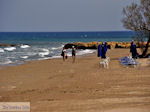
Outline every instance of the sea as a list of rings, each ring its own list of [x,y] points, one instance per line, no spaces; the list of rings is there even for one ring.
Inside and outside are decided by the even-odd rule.
[[[0,32],[0,43],[7,44],[15,44],[18,46],[12,47],[0,47],[0,66],[10,66],[15,65],[22,64],[28,61],[37,60],[43,60],[48,59],[61,58],[61,52],[64,45],[68,43],[77,42],[90,42],[95,41],[99,42],[118,41],[118,42],[129,41],[133,40],[134,35],[135,37],[135,32],[129,31],[113,31],[109,32],[105,31],[106,32]],[[77,50],[77,55],[82,55],[95,52],[97,50],[93,50],[87,49],[85,50]],[[71,56],[71,50],[68,50],[68,56]]]

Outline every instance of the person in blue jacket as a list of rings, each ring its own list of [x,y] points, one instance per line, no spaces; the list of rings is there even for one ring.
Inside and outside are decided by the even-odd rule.
[[[98,45],[98,57],[102,57],[100,58],[104,59],[106,58],[107,47],[107,44],[108,43],[104,42],[100,45]]]

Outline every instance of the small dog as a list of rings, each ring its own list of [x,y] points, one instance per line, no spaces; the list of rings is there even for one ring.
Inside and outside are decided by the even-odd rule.
[[[99,66],[103,65],[104,68],[109,68],[109,66],[110,58],[108,57],[105,58],[107,59],[102,59],[99,64],[101,65]]]

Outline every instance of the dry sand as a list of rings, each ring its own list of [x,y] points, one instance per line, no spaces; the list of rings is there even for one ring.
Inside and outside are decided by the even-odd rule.
[[[119,64],[118,58],[129,55],[128,49],[113,49],[108,52],[108,56],[109,56],[111,60],[109,69],[99,68],[99,58],[96,57],[96,53],[87,56],[81,57],[77,57],[76,63],[72,63],[71,56],[67,61],[63,62],[62,59],[57,59],[38,61],[33,61],[19,66],[7,67],[0,69],[0,102],[31,102],[31,112],[150,112],[150,67],[145,64],[142,64],[136,68],[132,67],[125,67]],[[149,62],[146,60],[140,60],[140,62]]]

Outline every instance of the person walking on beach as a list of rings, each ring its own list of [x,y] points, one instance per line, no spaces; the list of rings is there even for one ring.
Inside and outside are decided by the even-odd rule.
[[[72,48],[72,54],[73,64],[75,62],[76,54],[76,49],[73,45]]]
[[[133,41],[131,42],[130,51],[132,55],[132,58],[136,59],[138,56],[137,50],[136,47],[137,49],[135,42]]]
[[[107,43],[105,42],[103,42],[102,45],[98,45],[98,57],[102,57],[100,58],[104,59],[106,58],[107,47]]]
[[[63,46],[63,49],[61,55],[63,58],[63,60],[64,62],[66,58],[67,60],[67,52],[65,48]]]

